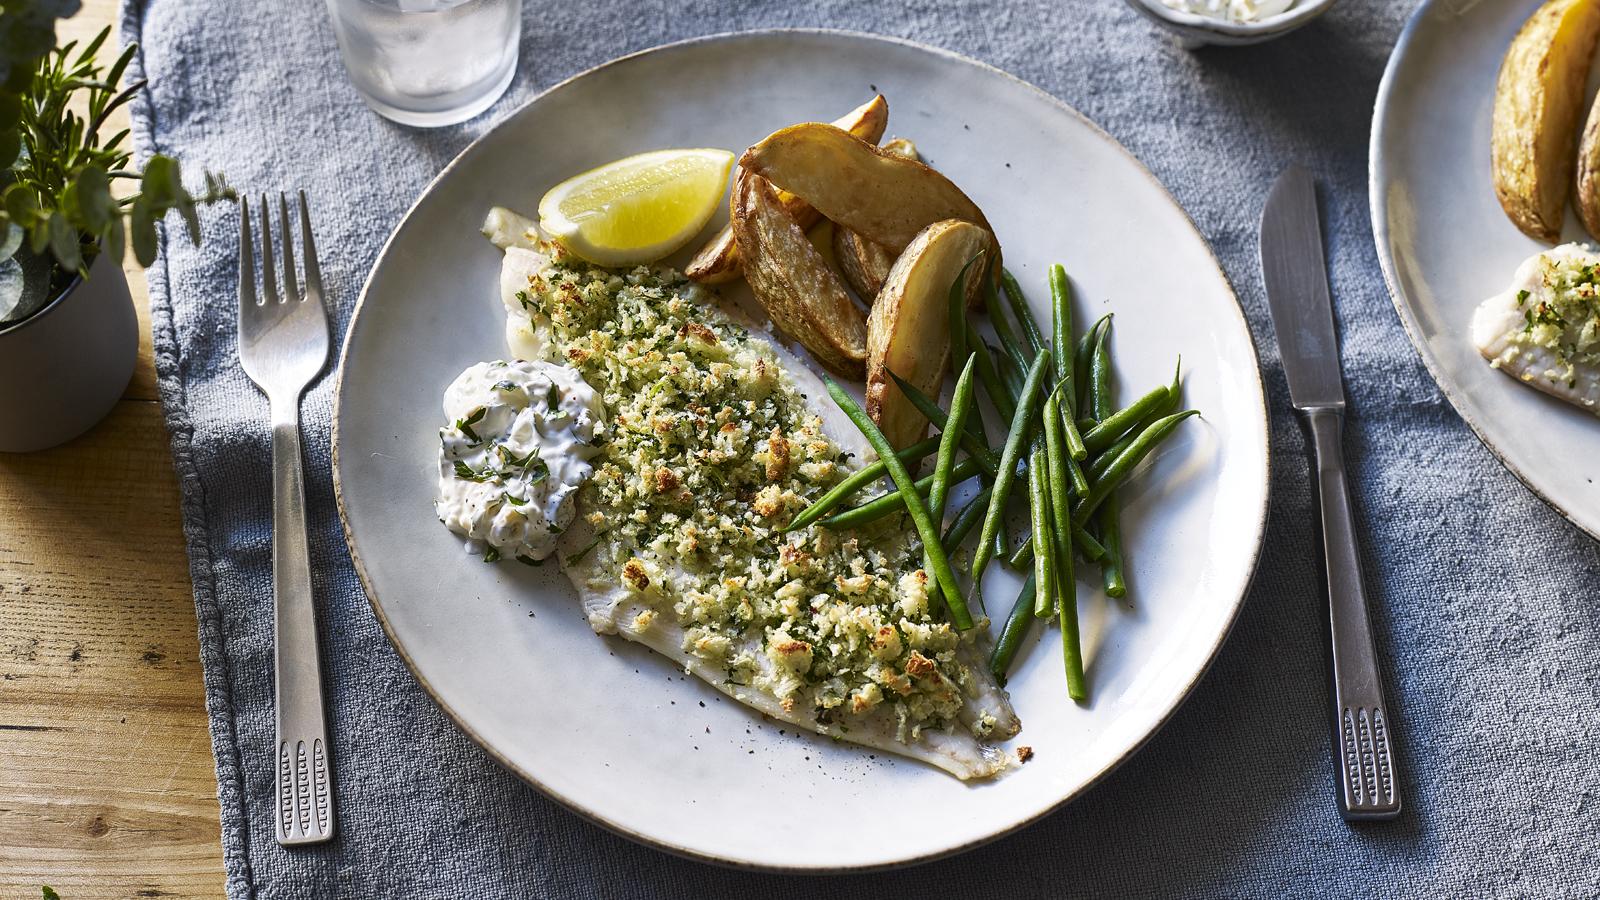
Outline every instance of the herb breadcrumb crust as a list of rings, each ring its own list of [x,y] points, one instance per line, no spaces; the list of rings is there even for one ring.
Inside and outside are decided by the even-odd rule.
[[[625,273],[592,267],[549,247],[508,249],[502,281],[509,340],[518,355],[572,365],[598,394],[609,417],[594,436],[593,475],[579,491],[579,523],[567,563],[596,627],[653,645],[724,691],[777,717],[840,737],[926,759],[965,778],[992,774],[1005,766],[1000,755],[979,743],[1014,735],[1021,725],[970,645],[982,628],[959,633],[930,596],[915,534],[896,518],[856,532],[813,527],[782,531],[796,512],[859,466],[868,450],[822,418],[820,384],[794,360],[781,357],[770,337],[723,309],[718,298],[669,269],[638,268]],[[662,645],[666,633],[678,642],[674,649]]]

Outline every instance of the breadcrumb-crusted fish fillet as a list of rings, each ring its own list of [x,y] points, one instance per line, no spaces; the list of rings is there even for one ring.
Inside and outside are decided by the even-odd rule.
[[[594,629],[648,646],[738,701],[770,717],[835,738],[925,761],[963,779],[988,777],[1007,769],[1008,756],[990,743],[1013,737],[1021,727],[1005,693],[983,667],[973,633],[959,635],[927,609],[926,578],[914,563],[921,555],[892,522],[881,536],[841,536],[815,527],[784,534],[778,528],[805,501],[791,490],[802,471],[817,475],[819,486],[838,476],[839,453],[870,460],[871,448],[827,396],[819,377],[730,305],[687,283],[639,277],[628,289],[646,292],[664,309],[662,321],[639,323],[650,311],[630,307],[627,332],[600,324],[579,340],[572,321],[588,314],[588,292],[605,293],[598,281],[574,282],[541,250],[507,246],[501,282],[509,345],[517,357],[560,360],[579,366],[606,399],[618,428],[658,434],[684,451],[702,456],[726,451],[727,469],[765,474],[772,482],[746,499],[753,512],[729,518],[721,528],[766,535],[748,558],[708,556],[707,509],[727,507],[744,489],[720,491],[701,482],[706,472],[639,457],[652,443],[624,435],[609,448],[613,458],[627,449],[627,463],[598,459],[595,480],[579,494],[579,521],[562,537],[561,558]],[[772,403],[748,403],[740,409],[763,410],[802,398],[805,422],[784,433],[748,432],[745,413],[731,418],[691,399],[642,412],[625,399],[651,394],[679,368],[698,379],[724,375],[739,398],[772,396]],[[628,367],[653,363],[663,367],[638,392],[596,382],[629,378]],[[596,352],[613,340],[627,342],[638,358]],[[848,558],[860,542],[856,562],[818,573],[818,567]],[[660,356],[632,345],[660,340]],[[684,396],[705,400],[692,383]],[[692,315],[676,303],[694,303]]]

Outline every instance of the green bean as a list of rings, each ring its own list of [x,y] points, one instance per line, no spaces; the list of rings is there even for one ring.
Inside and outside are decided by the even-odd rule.
[[[1088,695],[1082,655],[1076,603],[1061,602],[1059,606],[1059,619],[1062,636],[1062,647],[1067,691],[1070,698],[1078,702],[1086,701]]]
[[[999,637],[989,657],[989,668],[999,685],[1004,687],[1009,669],[1031,625],[1036,583],[1034,577],[1030,574],[1023,586],[1003,626]]]
[[[1074,454],[1076,448],[1082,450],[1082,443],[1071,423],[1070,416],[1065,407],[1061,406],[1058,395],[1069,384],[1063,380],[1052,392],[1051,397],[1056,398],[1057,418],[1062,419],[1066,452],[1065,459],[1061,464],[1070,480],[1077,495],[1081,496],[1087,493],[1089,485],[1086,477]]]
[[[1015,316],[1035,355],[1047,347],[1037,321],[1033,315],[1020,286],[1015,278],[1009,271],[1002,268],[1002,282],[1007,298]]]
[[[973,264],[985,254],[980,250],[963,267],[949,289],[947,304],[948,337],[950,350],[949,363],[951,375],[958,375],[960,368],[964,366],[970,349],[966,343],[965,313],[967,276]]]
[[[1073,297],[1070,282],[1063,267],[1057,264],[1050,266],[1049,277],[1052,299],[1055,368],[1057,380],[1065,385],[1065,402],[1060,404],[1066,421],[1063,434],[1068,456],[1056,462],[1070,475],[1075,486],[1085,487],[1086,483],[1078,461],[1087,458],[1087,451],[1074,421],[1077,408],[1077,385],[1082,383],[1083,377],[1077,371],[1076,353],[1070,355],[1073,325],[1072,305]]]
[[[1072,323],[1072,296],[1070,283],[1063,267],[1059,264],[1052,264],[1047,272],[1052,304],[1052,344],[1056,382],[1067,382],[1069,399],[1073,394],[1074,358],[1067,352],[1071,349]]]
[[[1055,545],[1055,563],[1057,567],[1058,603],[1076,603],[1075,578],[1072,556],[1069,477],[1065,470],[1071,461],[1066,445],[1061,409],[1058,402],[1053,396],[1046,403],[1043,415],[1046,444],[1046,458],[1049,478],[1047,483],[1052,514],[1048,531]],[[1041,610],[1036,604],[1036,614],[1042,617],[1048,614],[1048,608]]]
[[[1103,587],[1108,597],[1121,599],[1126,596],[1127,590],[1122,557],[1122,540],[1119,515],[1120,502],[1117,494],[1113,492],[1103,503],[1096,515],[1100,528],[1100,534],[1107,551],[1107,557],[1102,563],[1101,570]]]
[[[1028,478],[1030,519],[1033,531],[1031,541],[1034,547],[1033,572],[1036,583],[1034,612],[1037,617],[1045,618],[1056,595],[1056,565],[1055,542],[1051,534],[1053,517],[1051,511],[1048,481],[1050,477],[1046,451],[1039,446],[1031,452]]]
[[[978,334],[968,334],[968,346],[972,357],[977,361],[979,377],[992,404],[1003,419],[1009,420],[1015,413],[1015,398],[1010,390],[1000,379],[991,350],[983,339]]]
[[[855,507],[822,519],[819,524],[827,528],[837,530],[860,527],[906,507],[899,487],[877,496]],[[969,457],[956,462],[951,471],[951,483],[955,485],[979,473],[979,467]],[[926,497],[931,491],[933,477],[931,474],[916,481],[913,486],[919,497]]]
[[[1000,347],[1011,364],[1006,367],[1006,375],[1021,384],[1022,378],[1027,378],[1027,354],[1022,349],[1022,345],[1016,341],[1016,334],[1011,328],[1011,323],[1006,320],[1005,313],[997,306],[992,306],[988,321],[995,327],[995,336],[1000,339]]]
[[[981,414],[974,404],[973,415],[968,418],[961,440],[963,449],[982,466],[986,473],[992,477],[998,466],[998,461],[982,432]],[[949,415],[919,389],[902,379],[891,371],[890,376],[910,402],[929,419],[933,426],[943,432]]]
[[[933,574],[945,598],[952,622],[959,631],[972,628],[973,622],[941,544],[937,525],[931,518],[927,507],[914,488],[914,482],[904,463],[895,454],[894,449],[876,425],[848,392],[829,377],[825,382],[829,393],[887,464],[889,474],[900,490],[907,510],[920,536],[933,568]]]
[[[1112,329],[1112,324],[1110,319],[1097,336],[1091,357],[1089,369],[1090,373],[1090,414],[1097,424],[1113,414],[1110,380],[1111,376],[1111,366],[1109,350],[1106,343]]]
[[[883,476],[886,470],[882,460],[877,460],[847,477],[800,512],[782,531],[791,531],[804,527],[819,519],[850,495]],[[918,462],[939,448],[939,437],[930,437],[898,451],[896,455],[907,465]]]
[[[1091,453],[1097,453],[1107,448],[1154,409],[1161,405],[1169,395],[1169,389],[1165,386],[1158,386],[1128,406],[1111,414],[1083,436],[1085,446]]]
[[[989,318],[1009,362],[1006,374],[1009,380],[1014,375],[1019,390],[1028,364],[1028,358],[1018,341],[1002,306],[992,278],[986,278],[984,283],[985,291],[985,303]]]
[[[1075,423],[1080,432],[1085,432],[1093,429],[1099,423],[1095,418],[1088,416],[1076,418]]]
[[[1108,596],[1119,599],[1127,594],[1121,559],[1121,537],[1118,504],[1114,493],[1108,496],[1095,516],[1098,533],[1107,550],[1107,554],[1101,565],[1102,584]],[[1111,374],[1110,353],[1106,343],[1113,326],[1109,322],[1097,338],[1090,364],[1090,379],[1091,413],[1096,422],[1102,421],[1112,415],[1113,407],[1110,378]],[[1086,489],[1079,492],[1079,496],[1088,496]]]
[[[1181,398],[1179,374],[1175,372],[1174,381],[1168,388],[1169,394],[1162,403],[1153,407],[1125,434],[1095,458],[1087,474],[1092,481],[1102,479],[1106,469],[1138,436],[1148,423],[1167,415],[1175,410]]]
[[[1089,494],[1082,499],[1073,513],[1073,521],[1081,526],[1106,497],[1121,483],[1126,480],[1139,463],[1157,446],[1173,432],[1183,419],[1199,414],[1198,410],[1190,409],[1157,420],[1144,430],[1106,469],[1102,478],[1092,484]]]
[[[1073,459],[1071,449],[1067,450],[1067,477],[1072,483],[1072,496],[1085,496],[1090,490],[1090,478],[1083,473],[1083,466]],[[1072,436],[1072,428],[1061,428],[1068,436]]]
[[[1072,417],[1072,411],[1063,406],[1062,415],[1064,422],[1064,433],[1070,462],[1074,471],[1078,470],[1078,462],[1088,459],[1088,452],[1083,442],[1080,429],[1077,423]]]
[[[993,543],[1001,525],[1016,473],[1016,465],[1028,441],[1029,433],[1036,415],[1040,389],[1050,364],[1050,350],[1043,347],[1034,359],[1013,417],[994,480],[994,488],[981,533],[981,537],[973,564],[973,577],[975,581],[980,578],[994,552]]]
[[[953,554],[970,533],[981,521],[992,489],[986,486],[966,504],[960,510],[945,533],[943,540],[947,555]]]
[[[957,380],[948,419],[948,427],[942,432],[929,495],[929,515],[936,524],[942,524],[950,482],[950,474],[955,462],[958,440],[974,400],[972,390],[973,363],[970,358]],[[928,549],[924,547],[924,569],[928,570],[931,566]]]
[[[1098,318],[1081,337],[1076,345],[1074,357],[1074,371],[1075,383],[1082,393],[1078,399],[1082,401],[1088,401],[1087,392],[1090,360],[1097,335],[1100,329],[1110,321],[1112,317],[1109,313]],[[1073,407],[1074,413],[1088,409],[1088,402],[1079,402]]]
[[[1081,525],[1073,524],[1070,530],[1076,555],[1090,562],[1102,561],[1106,554],[1106,548]],[[1034,557],[1031,535],[1019,547],[1018,551],[1012,555],[1007,562],[1014,569],[1020,569],[1030,565]]]

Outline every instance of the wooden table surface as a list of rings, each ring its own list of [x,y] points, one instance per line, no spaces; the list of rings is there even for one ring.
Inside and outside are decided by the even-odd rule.
[[[57,449],[29,455],[0,454],[0,900],[40,898],[40,885],[52,885],[65,900],[106,897],[210,897],[223,895],[216,785],[203,697],[195,611],[183,542],[177,485],[155,385],[145,278],[129,259],[129,279],[143,328],[138,366],[125,395],[108,419],[83,437]],[[59,40],[85,39],[116,20],[116,0],[85,0],[82,12],[59,28]],[[113,131],[127,126],[124,115],[106,126]]]

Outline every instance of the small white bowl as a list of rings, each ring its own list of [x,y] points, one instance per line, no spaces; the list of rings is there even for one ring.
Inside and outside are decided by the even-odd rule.
[[[1189,13],[1170,8],[1160,0],[1125,0],[1130,6],[1175,34],[1189,45],[1205,44],[1235,46],[1254,44],[1280,37],[1312,21],[1330,8],[1335,0],[1296,0],[1293,6],[1281,13],[1255,22],[1243,23]]]

